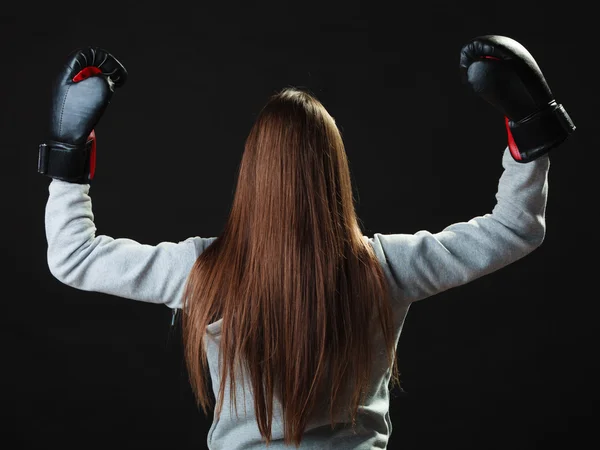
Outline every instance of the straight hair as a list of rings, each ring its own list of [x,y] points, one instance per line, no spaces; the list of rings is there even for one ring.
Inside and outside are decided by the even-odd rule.
[[[382,268],[372,248],[362,234],[356,214],[349,166],[342,137],[334,119],[312,93],[297,87],[287,87],[271,96],[257,117],[245,142],[232,207],[222,233],[198,257],[189,274],[183,296],[182,332],[186,367],[196,402],[207,417],[210,404],[205,334],[207,325],[222,318],[220,386],[216,416],[220,417],[227,377],[237,416],[235,365],[240,362],[250,378],[258,427],[266,445],[270,445],[274,396],[281,402],[285,444],[299,446],[310,418],[326,398],[333,430],[335,412],[347,411],[355,431],[358,406],[364,402],[371,375],[373,342],[377,333],[383,333],[393,387],[400,384],[395,349],[393,315],[389,288]],[[342,386],[351,386],[350,404],[340,404]]]

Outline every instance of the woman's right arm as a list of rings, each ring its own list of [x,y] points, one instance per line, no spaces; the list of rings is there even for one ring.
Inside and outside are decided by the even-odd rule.
[[[545,155],[529,163],[519,163],[513,160],[507,147],[503,154],[502,162],[504,170],[500,178],[496,198],[497,202],[491,213],[476,217],[466,222],[455,223],[434,234],[427,231],[420,231],[414,234],[375,234],[371,241],[377,253],[382,254],[392,277],[401,293],[403,303],[416,301],[469,282],[506,266],[525,256],[542,244],[546,232],[545,215],[548,187],[549,156]]]

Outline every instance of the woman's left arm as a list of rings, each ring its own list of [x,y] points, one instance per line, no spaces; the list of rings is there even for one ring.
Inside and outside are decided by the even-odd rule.
[[[180,242],[162,242],[155,246],[139,243],[131,239],[97,235],[88,184],[79,184],[53,179],[49,185],[49,195],[45,212],[45,228],[48,245],[47,259],[50,272],[59,281],[71,287],[85,291],[92,291],[140,301],[165,304],[171,308],[179,308],[187,276],[198,256],[215,238],[192,237]]]

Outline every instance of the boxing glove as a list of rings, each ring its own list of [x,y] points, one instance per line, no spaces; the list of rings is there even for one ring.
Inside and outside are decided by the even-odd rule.
[[[96,143],[94,129],[111,100],[115,88],[123,86],[127,78],[127,71],[117,59],[105,50],[97,47],[88,47],[72,51],[53,85],[52,92],[49,131],[47,141],[39,146],[38,161],[38,173],[54,178],[74,183],[87,184],[94,178],[96,162]]]
[[[576,127],[563,106],[556,101],[537,63],[527,49],[518,42],[508,37],[496,35],[486,35],[475,38],[462,47],[460,54],[460,69],[463,80],[472,90],[504,115],[510,153],[515,161],[525,163],[535,160],[559,145],[574,131]]]

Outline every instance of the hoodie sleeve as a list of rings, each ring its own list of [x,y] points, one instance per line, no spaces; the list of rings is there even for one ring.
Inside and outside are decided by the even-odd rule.
[[[47,260],[50,272],[58,280],[68,286],[85,291],[92,291],[140,301],[165,304],[171,308],[179,308],[187,277],[197,257],[215,238],[192,237],[180,242],[162,242],[155,246],[140,243],[128,238],[115,238],[105,235],[96,235],[89,184],[79,184],[53,179],[49,185],[49,195],[45,212],[45,228],[48,245]]]
[[[450,225],[438,233],[423,230],[413,234],[376,234],[370,240],[378,257],[384,264],[387,275],[392,279],[394,288],[403,304],[413,302],[469,282],[506,266],[525,256],[542,244],[546,233],[545,214],[548,191],[549,156],[545,155],[529,163],[519,163],[513,160],[507,147],[502,156],[503,171],[499,181],[496,197],[497,202],[491,213]]]

